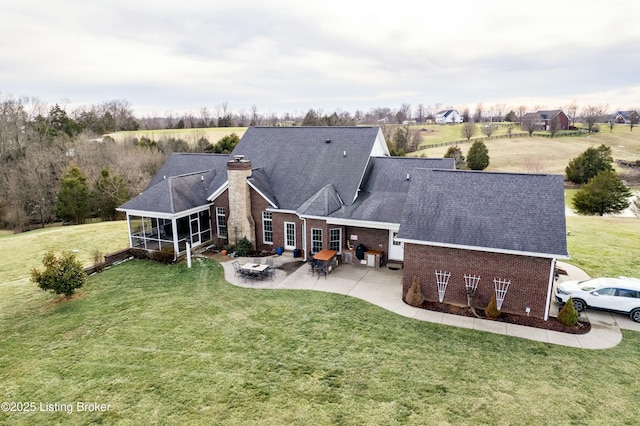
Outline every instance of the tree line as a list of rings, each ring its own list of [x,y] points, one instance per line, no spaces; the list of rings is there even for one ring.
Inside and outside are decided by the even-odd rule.
[[[240,138],[233,133],[214,144],[202,137],[194,147],[179,139],[167,138],[157,141],[146,138],[130,138],[119,144],[108,137],[100,137],[105,131],[136,130],[139,126],[128,103],[121,101],[111,101],[95,106],[80,108],[70,113],[58,104],[49,107],[32,98],[18,98],[6,97],[0,100],[0,211],[0,228],[20,231],[41,227],[53,222],[82,223],[89,218],[112,220],[119,218],[115,208],[142,191],[171,153],[189,151],[230,153]]]

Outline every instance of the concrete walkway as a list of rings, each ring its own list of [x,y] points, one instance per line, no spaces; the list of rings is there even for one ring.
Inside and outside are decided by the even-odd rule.
[[[227,281],[240,287],[268,289],[298,289],[322,291],[347,295],[361,299],[403,316],[419,320],[507,335],[554,344],[587,349],[605,349],[613,347],[621,342],[622,334],[617,320],[623,316],[595,311],[588,311],[588,319],[591,324],[591,331],[581,335],[577,335],[506,323],[431,311],[410,306],[402,301],[402,270],[392,270],[385,268],[376,269],[353,265],[342,264],[325,278],[308,273],[308,264],[286,255],[273,257],[276,268],[276,275],[273,280],[267,279],[260,281],[246,280],[235,275],[232,260],[238,260],[240,264],[251,262],[248,258],[217,258],[224,268]],[[568,264],[558,262],[558,266],[566,271],[568,275],[561,275],[560,281],[572,279],[585,279],[589,277],[580,269]],[[554,301],[551,308],[551,315],[556,316],[560,306]],[[640,323],[637,328],[629,328],[640,331]],[[636,325],[629,319],[630,324]]]

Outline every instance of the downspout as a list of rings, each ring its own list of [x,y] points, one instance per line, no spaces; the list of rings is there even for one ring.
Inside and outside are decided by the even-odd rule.
[[[547,296],[546,299],[546,304],[544,314],[544,320],[547,321],[549,316],[550,310],[550,306],[552,294],[553,282],[555,273],[556,258],[553,258],[551,264],[549,276]]]
[[[308,252],[307,247],[307,223],[306,218],[303,218],[303,226],[302,241],[304,253],[304,261],[306,262],[308,256],[307,255]]]

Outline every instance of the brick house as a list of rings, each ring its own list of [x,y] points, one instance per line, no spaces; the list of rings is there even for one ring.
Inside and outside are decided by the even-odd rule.
[[[335,250],[341,262],[360,263],[356,248],[360,245],[377,254],[375,267],[388,261],[404,262],[405,288],[414,275],[421,276],[424,294],[430,297],[429,278],[433,267],[472,273],[474,261],[482,265],[475,273],[489,276],[492,270],[514,280],[503,307],[520,313],[521,305],[530,307],[531,315],[547,318],[544,306],[550,299],[550,273],[557,257],[566,257],[562,176],[456,172],[454,159],[390,157],[382,131],[377,127],[253,127],[247,130],[232,154],[172,154],[143,192],[118,209],[126,212],[129,225],[130,246],[150,250],[169,249],[182,254],[188,242],[195,247],[216,241],[234,244],[245,236],[257,250],[274,251],[278,248],[299,253],[303,259],[322,249]],[[489,200],[497,195],[511,214],[522,205],[519,217],[531,217],[529,233],[516,236],[530,238],[536,234],[550,245],[539,249],[505,250],[489,246],[449,243],[435,244],[423,228],[412,225],[414,221],[427,227],[435,217],[423,216],[423,210],[438,203],[443,194],[430,194],[430,188],[439,187],[460,203],[447,205],[440,213],[452,217],[465,205],[473,188],[484,185],[486,175],[494,177],[482,192]],[[479,240],[494,240],[488,236],[503,232],[494,226],[482,229],[492,222],[475,222]],[[448,257],[453,255],[469,267],[435,261],[439,257]],[[452,275],[452,291],[446,294],[445,303],[459,303]],[[478,204],[466,213],[474,217],[484,217],[484,205]],[[516,227],[524,221],[504,214],[499,219]],[[450,175],[465,181],[468,187],[451,186]],[[508,277],[502,267],[505,261],[514,265]],[[533,205],[535,213],[547,209],[543,217],[530,211]],[[484,280],[479,295],[485,295]],[[517,185],[525,185],[518,196]],[[514,197],[512,201],[505,199],[507,193]],[[554,225],[541,235],[551,221]],[[493,255],[494,263],[485,262]]]
[[[526,127],[526,122],[532,121],[536,130],[551,130],[552,120],[557,120],[558,124],[557,130],[565,130],[569,129],[569,117],[561,110],[542,110],[532,113],[528,113],[523,115],[520,120],[520,126]]]

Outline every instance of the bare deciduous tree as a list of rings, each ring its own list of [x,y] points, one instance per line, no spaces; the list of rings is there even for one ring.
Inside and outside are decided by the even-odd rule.
[[[578,108],[578,106],[576,100],[574,100],[565,106],[565,108],[566,112],[570,119],[570,125],[573,126],[575,125],[575,121]]]
[[[608,108],[608,105],[588,105],[583,108],[581,112],[582,118],[587,125],[588,132],[592,132],[594,129],[594,125],[602,120],[602,118],[605,114]]]
[[[477,126],[474,122],[470,121],[463,124],[461,131],[462,136],[468,141],[469,141],[472,136],[474,136],[477,131]]]
[[[492,137],[491,136],[495,131],[497,127],[495,126],[497,125],[489,124],[485,124],[482,128],[482,133],[486,135],[488,139],[489,138]]]
[[[526,120],[522,120],[521,125],[522,128],[529,133],[530,138],[531,137],[533,132],[536,130],[536,121],[533,119],[524,119]]]

